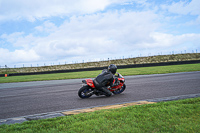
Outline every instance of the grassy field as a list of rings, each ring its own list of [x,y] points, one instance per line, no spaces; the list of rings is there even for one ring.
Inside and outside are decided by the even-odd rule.
[[[64,73],[51,74],[35,75],[17,76],[0,77],[0,83],[20,82],[34,81],[51,80],[69,79],[84,78],[91,78],[97,76],[102,71],[86,71],[82,72],[78,72]],[[118,72],[125,76],[126,75],[138,75],[153,74],[172,73],[181,72],[200,71],[200,63],[196,64],[192,64],[178,65],[165,66],[149,67],[132,68],[124,69],[118,69]]]
[[[62,133],[66,132],[73,133],[119,133],[137,133],[156,132],[185,133],[198,133],[200,130],[200,98],[191,98],[193,99],[188,99],[176,101],[164,102],[146,105],[139,105],[133,106],[117,109],[104,110],[81,114],[62,117],[42,120],[25,122],[21,124],[7,125],[0,125],[0,133],[33,133],[37,132],[44,133]]]

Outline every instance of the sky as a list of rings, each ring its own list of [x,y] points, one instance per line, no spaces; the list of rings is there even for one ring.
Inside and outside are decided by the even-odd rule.
[[[193,53],[200,52],[200,0],[73,0],[0,0],[0,67],[2,68],[6,66],[11,68],[16,67],[24,67],[78,63],[107,60],[158,55],[185,53]]]

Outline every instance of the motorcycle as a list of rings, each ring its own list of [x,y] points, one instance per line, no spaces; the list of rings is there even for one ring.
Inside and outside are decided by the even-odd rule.
[[[94,83],[92,79],[86,79],[81,81],[85,84],[79,89],[78,94],[78,96],[83,99],[86,98],[88,98],[95,94],[97,96],[101,95],[105,95],[104,92],[101,91],[96,89],[94,85]],[[108,83],[107,86],[106,86],[108,90],[112,92],[114,94],[119,94],[121,93],[126,89],[125,80],[123,76],[120,74],[118,72],[116,76],[115,74],[115,78],[113,82],[113,83],[118,82],[118,85],[116,86],[110,87]]]

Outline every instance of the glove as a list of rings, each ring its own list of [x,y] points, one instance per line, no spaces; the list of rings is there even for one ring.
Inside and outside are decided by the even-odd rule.
[[[114,86],[118,86],[120,83],[121,82],[117,80],[114,84]]]
[[[106,88],[110,90],[111,88],[111,86],[109,86]]]

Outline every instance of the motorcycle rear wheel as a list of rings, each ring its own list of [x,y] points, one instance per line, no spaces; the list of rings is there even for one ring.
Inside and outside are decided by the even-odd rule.
[[[119,94],[123,92],[126,88],[126,85],[124,83],[123,85],[120,89],[113,91],[113,94]]]
[[[92,96],[93,95],[92,91],[94,90],[90,89],[92,88],[88,86],[84,86],[80,88],[78,92],[78,96],[83,99],[86,98],[88,98]]]

